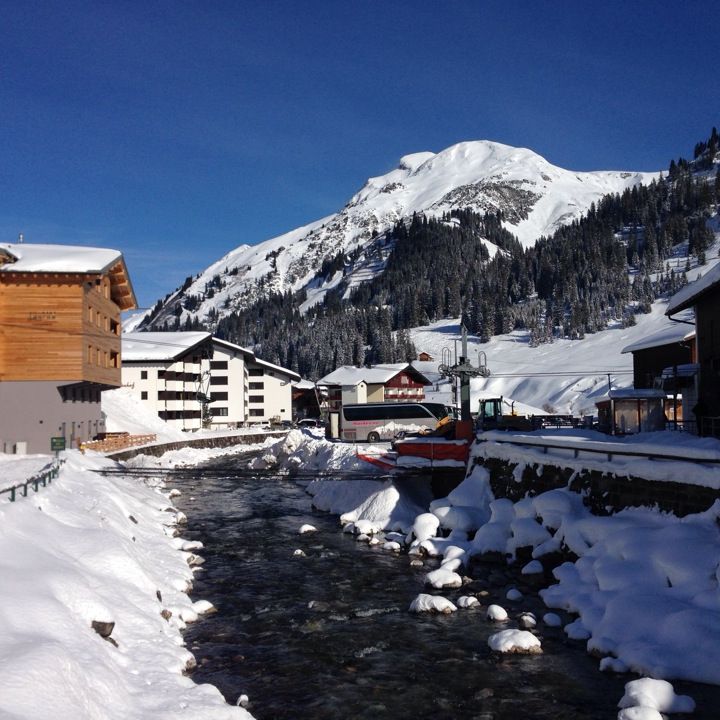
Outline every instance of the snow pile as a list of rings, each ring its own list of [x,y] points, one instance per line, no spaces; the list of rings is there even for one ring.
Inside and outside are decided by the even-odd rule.
[[[107,432],[126,432],[137,435],[156,434],[158,442],[169,442],[186,439],[188,435],[179,429],[172,427],[133,395],[132,390],[126,386],[105,391],[101,394],[102,411],[105,417],[105,424]]]
[[[625,692],[618,704],[621,711],[618,715],[618,720],[640,720],[656,718],[661,718],[660,713],[692,713],[695,709],[695,702],[688,696],[680,696],[675,694],[673,686],[669,682],[648,678],[643,678],[626,683]]]
[[[578,614],[578,619],[566,627],[566,633],[573,639],[588,639],[588,650],[617,658],[632,671],[666,677],[720,684],[720,534],[717,529],[720,501],[707,512],[681,519],[647,509],[628,509],[609,517],[595,517],[582,504],[581,496],[564,489],[555,489],[516,503],[501,498],[490,503],[490,521],[478,530],[467,546],[468,557],[494,551],[513,558],[519,548],[530,548],[535,559],[564,548],[580,557],[575,563],[567,562],[553,570],[558,584],[540,592],[547,606]]]
[[[0,576],[4,579],[0,610],[0,656],[5,660],[0,678],[0,716],[21,720],[52,717],[58,720],[149,718],[175,720],[179,718],[250,719],[248,712],[227,705],[216,687],[196,684],[182,672],[195,664],[191,653],[184,648],[180,631],[186,623],[211,610],[209,603],[192,603],[185,593],[192,583],[191,552],[178,549],[184,541],[172,537],[177,516],[166,496],[158,490],[121,477],[106,478],[92,471],[113,464],[95,455],[83,456],[73,451],[65,454],[67,461],[56,481],[40,491],[16,502],[0,504]],[[13,464],[0,455],[0,474]]]

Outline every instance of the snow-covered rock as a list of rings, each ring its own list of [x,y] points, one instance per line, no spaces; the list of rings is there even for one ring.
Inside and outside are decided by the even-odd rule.
[[[414,599],[409,608],[409,611],[415,613],[439,613],[448,614],[456,611],[457,607],[450,601],[442,596],[438,596],[421,593]]]
[[[441,567],[428,573],[426,577],[426,583],[437,589],[450,588],[458,588],[462,586],[462,580],[461,576],[454,572]]]
[[[488,606],[486,613],[487,618],[492,621],[501,622],[508,620],[508,614],[506,610],[500,606],[495,604],[492,604]]]
[[[488,640],[488,644],[491,649],[497,652],[506,653],[517,653],[538,654],[542,652],[540,640],[530,632],[523,630],[506,629],[492,635]]]

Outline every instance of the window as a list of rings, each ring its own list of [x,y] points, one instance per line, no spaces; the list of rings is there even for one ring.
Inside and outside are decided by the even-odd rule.
[[[249,402],[252,403],[264,403],[264,395],[250,395],[249,398]]]
[[[263,377],[263,370],[260,368],[250,368],[249,371],[249,376],[252,377]]]
[[[227,401],[228,399],[228,393],[226,392],[212,392],[210,396],[211,397],[211,401]]]
[[[249,416],[254,417],[262,417],[264,413],[262,409],[261,409],[254,408],[249,410]]]
[[[210,370],[228,370],[228,361],[210,361]]]
[[[142,370],[140,374],[140,378],[144,380],[147,379],[148,379],[148,371],[146,370]]]
[[[212,376],[211,374],[210,381],[210,385],[228,385],[228,376]]]
[[[218,417],[228,417],[228,407],[215,407],[210,409],[210,415]]]
[[[250,382],[249,385],[249,389],[252,390],[263,390],[264,388],[264,382]]]
[[[146,391],[141,391],[141,400],[147,400],[148,398],[148,392]]]

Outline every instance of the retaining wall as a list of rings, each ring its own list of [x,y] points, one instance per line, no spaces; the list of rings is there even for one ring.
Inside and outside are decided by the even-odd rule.
[[[287,434],[287,431],[278,431],[253,434],[214,436],[137,447],[120,452],[108,454],[107,457],[119,461],[124,461],[141,454],[150,455],[158,457],[169,451],[181,449],[186,447],[201,448],[207,448],[228,447],[233,445],[256,444],[264,442],[269,437],[281,437]]]
[[[594,470],[575,470],[544,464],[526,464],[519,480],[513,475],[518,463],[494,458],[480,458],[476,460],[489,470],[492,489],[495,496],[509,498],[515,502],[528,495],[534,496],[551,489],[568,487],[583,496],[583,503],[596,515],[606,515],[628,507],[655,507],[681,516],[706,511],[720,496],[720,490],[670,481],[654,481],[636,477],[618,476],[611,473]],[[688,473],[692,472],[693,463],[688,463]]]

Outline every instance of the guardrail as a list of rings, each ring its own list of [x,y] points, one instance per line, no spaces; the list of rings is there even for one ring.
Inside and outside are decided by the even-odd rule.
[[[495,443],[502,444],[509,444],[537,449],[547,455],[548,450],[561,450],[570,452],[575,460],[582,453],[588,453],[602,455],[610,462],[615,458],[620,457],[645,458],[651,460],[663,460],[700,463],[714,465],[720,464],[720,459],[700,455],[684,454],[658,453],[639,450],[627,450],[618,446],[610,447],[594,447],[586,445],[578,446],[571,444],[550,443],[537,439],[515,438],[500,438],[493,436],[490,440]]]
[[[10,495],[10,502],[15,502],[19,490],[22,497],[27,497],[28,493],[28,487],[32,486],[35,492],[39,491],[40,486],[45,487],[53,481],[58,476],[61,466],[66,460],[55,460],[41,472],[23,482],[7,488],[0,489],[0,495],[6,494]]]

